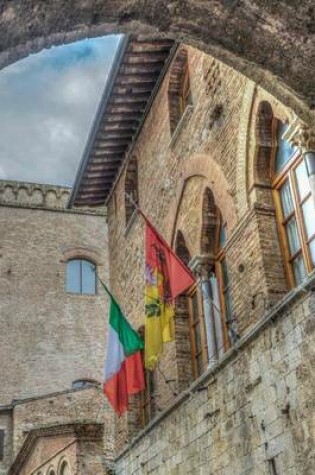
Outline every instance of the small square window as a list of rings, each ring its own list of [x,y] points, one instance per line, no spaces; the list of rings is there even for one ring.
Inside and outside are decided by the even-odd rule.
[[[96,294],[96,269],[95,264],[89,261],[77,259],[74,259],[67,262],[66,273],[66,291],[70,293],[92,295]]]

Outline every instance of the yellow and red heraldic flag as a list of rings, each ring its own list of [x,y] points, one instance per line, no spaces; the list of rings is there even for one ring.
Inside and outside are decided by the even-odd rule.
[[[146,221],[146,254],[145,299],[145,367],[150,370],[154,369],[159,357],[163,350],[163,343],[169,342],[174,340],[174,329],[175,299],[181,294],[191,287],[195,282],[194,276],[191,272],[172,250],[147,219]]]

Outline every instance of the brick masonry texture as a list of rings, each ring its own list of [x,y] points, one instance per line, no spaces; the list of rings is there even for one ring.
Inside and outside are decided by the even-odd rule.
[[[108,405],[104,406],[99,387],[96,394],[90,391],[53,396],[48,399],[35,399],[50,393],[56,393],[70,389],[73,381],[88,378],[101,382],[106,337],[107,299],[103,290],[99,288],[96,296],[70,294],[65,291],[65,280],[66,262],[68,258],[83,257],[95,261],[100,277],[108,281],[107,230],[104,216],[85,211],[67,211],[65,207],[70,189],[24,183],[0,182],[0,351],[1,373],[0,410],[0,428],[5,428],[5,458],[0,467],[1,475],[6,473],[6,468],[12,461],[12,454],[16,455],[26,434],[31,430],[43,425],[81,420],[103,420],[108,412]],[[32,397],[30,401],[3,412],[3,406],[11,404],[12,400],[24,400]],[[107,446],[103,449],[108,452],[111,438],[107,431]]]
[[[168,88],[169,74],[165,77],[132,153],[138,161],[139,204],[168,242],[175,246],[177,231],[181,231],[191,257],[201,255],[202,207],[204,192],[209,187],[227,225],[226,261],[228,265],[234,314],[237,318],[237,331],[243,337],[288,294],[270,189],[262,189],[256,175],[257,159],[257,145],[255,133],[256,112],[261,101],[269,101],[278,120],[292,120],[293,113],[262,89],[226,66],[192,48],[188,48],[189,68],[192,100],[176,130],[171,137],[168,110]],[[312,396],[308,391],[304,398],[304,384],[310,385],[312,332],[307,332],[314,316],[307,297],[301,297],[291,310],[288,306],[268,329],[263,330],[210,380],[181,403],[178,408],[167,415],[117,460],[117,474],[185,474],[194,473],[251,474],[269,474],[269,459],[275,458],[279,473],[312,473],[314,469],[314,428],[311,421]],[[144,322],[143,304],[144,286],[144,221],[136,214],[128,224],[125,219],[125,170],[123,170],[108,205],[110,277],[111,285],[125,312],[138,329]],[[191,365],[187,351],[187,318],[181,308],[176,343],[167,345],[160,361],[155,398],[158,414],[162,413],[192,381]],[[140,429],[137,415],[133,413],[117,421],[115,441],[118,453]],[[297,382],[299,372],[305,365],[305,380]],[[308,434],[306,444],[301,433]],[[303,425],[298,415],[303,414]],[[137,411],[137,401],[132,407]],[[166,385],[165,379],[173,382]],[[299,344],[292,342],[299,338]]]
[[[49,439],[39,438],[22,468],[21,475],[29,475],[38,465],[57,468],[63,456],[71,463],[72,472],[81,475],[105,475],[106,463],[115,457],[116,475],[176,474],[269,475],[271,463],[275,463],[279,474],[314,474],[314,383],[314,274],[310,279],[308,287],[288,294],[270,189],[262,184],[257,172],[259,146],[256,131],[256,117],[261,101],[269,101],[276,118],[292,120],[294,113],[259,86],[229,67],[191,47],[187,47],[191,89],[191,101],[174,133],[170,133],[168,87],[172,64],[163,81],[132,152],[138,164],[139,204],[173,248],[180,230],[191,258],[203,254],[203,198],[209,188],[227,229],[226,259],[228,267],[233,310],[240,339],[234,347],[227,343],[225,356],[197,382],[193,381],[185,297],[177,301],[176,341],[166,346],[157,373],[156,420],[140,433],[139,397],[132,399],[132,412],[116,419],[101,395],[100,387],[75,390],[70,386],[74,380],[88,378],[101,382],[106,332],[107,300],[102,290],[95,296],[68,295],[64,289],[66,260],[75,257],[90,257],[97,265],[100,276],[109,283],[125,314],[136,329],[144,324],[144,221],[135,213],[127,224],[125,214],[125,163],[108,204],[107,223],[102,209],[93,214],[87,210],[65,210],[69,190],[64,188],[0,181],[0,359],[1,363],[0,428],[6,428],[5,459],[0,466],[0,475],[5,475],[14,457],[18,459],[33,434],[50,426],[75,423],[104,424],[102,439],[70,438],[57,432]]]
[[[314,63],[314,8],[312,0],[302,0],[297,3],[290,0],[284,5],[276,0],[251,0],[243,4],[235,1],[217,0],[205,1],[191,0],[180,1],[152,0],[104,0],[96,2],[92,0],[73,2],[60,0],[57,5],[30,0],[12,0],[8,2],[0,2],[0,27],[1,47],[0,66],[4,66],[28,54],[52,45],[65,43],[92,36],[98,36],[109,33],[127,32],[133,34],[147,34],[159,36],[168,36],[196,47],[216,57],[261,85],[287,105],[296,108],[296,112],[310,115],[310,107],[314,106],[314,86],[312,68],[308,66]]]

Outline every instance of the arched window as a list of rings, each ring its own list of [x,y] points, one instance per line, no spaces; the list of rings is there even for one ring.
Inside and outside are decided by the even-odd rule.
[[[82,259],[71,259],[66,264],[66,291],[70,293],[92,295],[96,294],[96,268],[94,263],[90,261]]]
[[[126,221],[126,225],[128,224],[135,210],[134,205],[133,207],[132,201],[137,204],[139,203],[138,190],[138,166],[137,159],[134,155],[129,162],[127,167],[125,181],[125,205]],[[130,201],[129,196],[131,199]]]
[[[65,461],[63,461],[61,465],[60,470],[58,474],[59,475],[70,475],[70,471],[68,463]]]
[[[195,377],[197,377],[205,371],[207,367],[223,355],[227,344],[227,333],[233,343],[235,337],[232,326],[232,306],[230,282],[225,253],[226,235],[226,226],[222,219],[221,214],[215,203],[211,190],[207,188],[204,193],[202,213],[201,256],[197,256],[196,269],[200,274],[201,285],[196,288],[190,296],[190,332],[193,364]]]
[[[313,269],[315,264],[315,210],[310,188],[305,161],[299,149],[291,145],[286,139],[286,131],[289,125],[276,120],[275,131],[277,139],[277,149],[272,166],[272,185],[279,231],[289,283],[291,287],[299,285]]]
[[[173,134],[185,111],[187,106],[191,103],[191,94],[189,73],[188,60],[188,51],[184,48],[178,52],[170,71],[170,75],[168,95],[169,99],[169,106],[170,124],[171,134]]]

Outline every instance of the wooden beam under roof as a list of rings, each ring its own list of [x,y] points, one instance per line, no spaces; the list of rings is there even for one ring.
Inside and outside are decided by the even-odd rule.
[[[103,94],[83,156],[68,206],[95,206],[105,203],[127,155],[136,141],[161,81],[164,76],[176,47],[174,41],[169,39],[152,39],[144,37],[124,37],[121,41],[115,59],[112,71]]]

